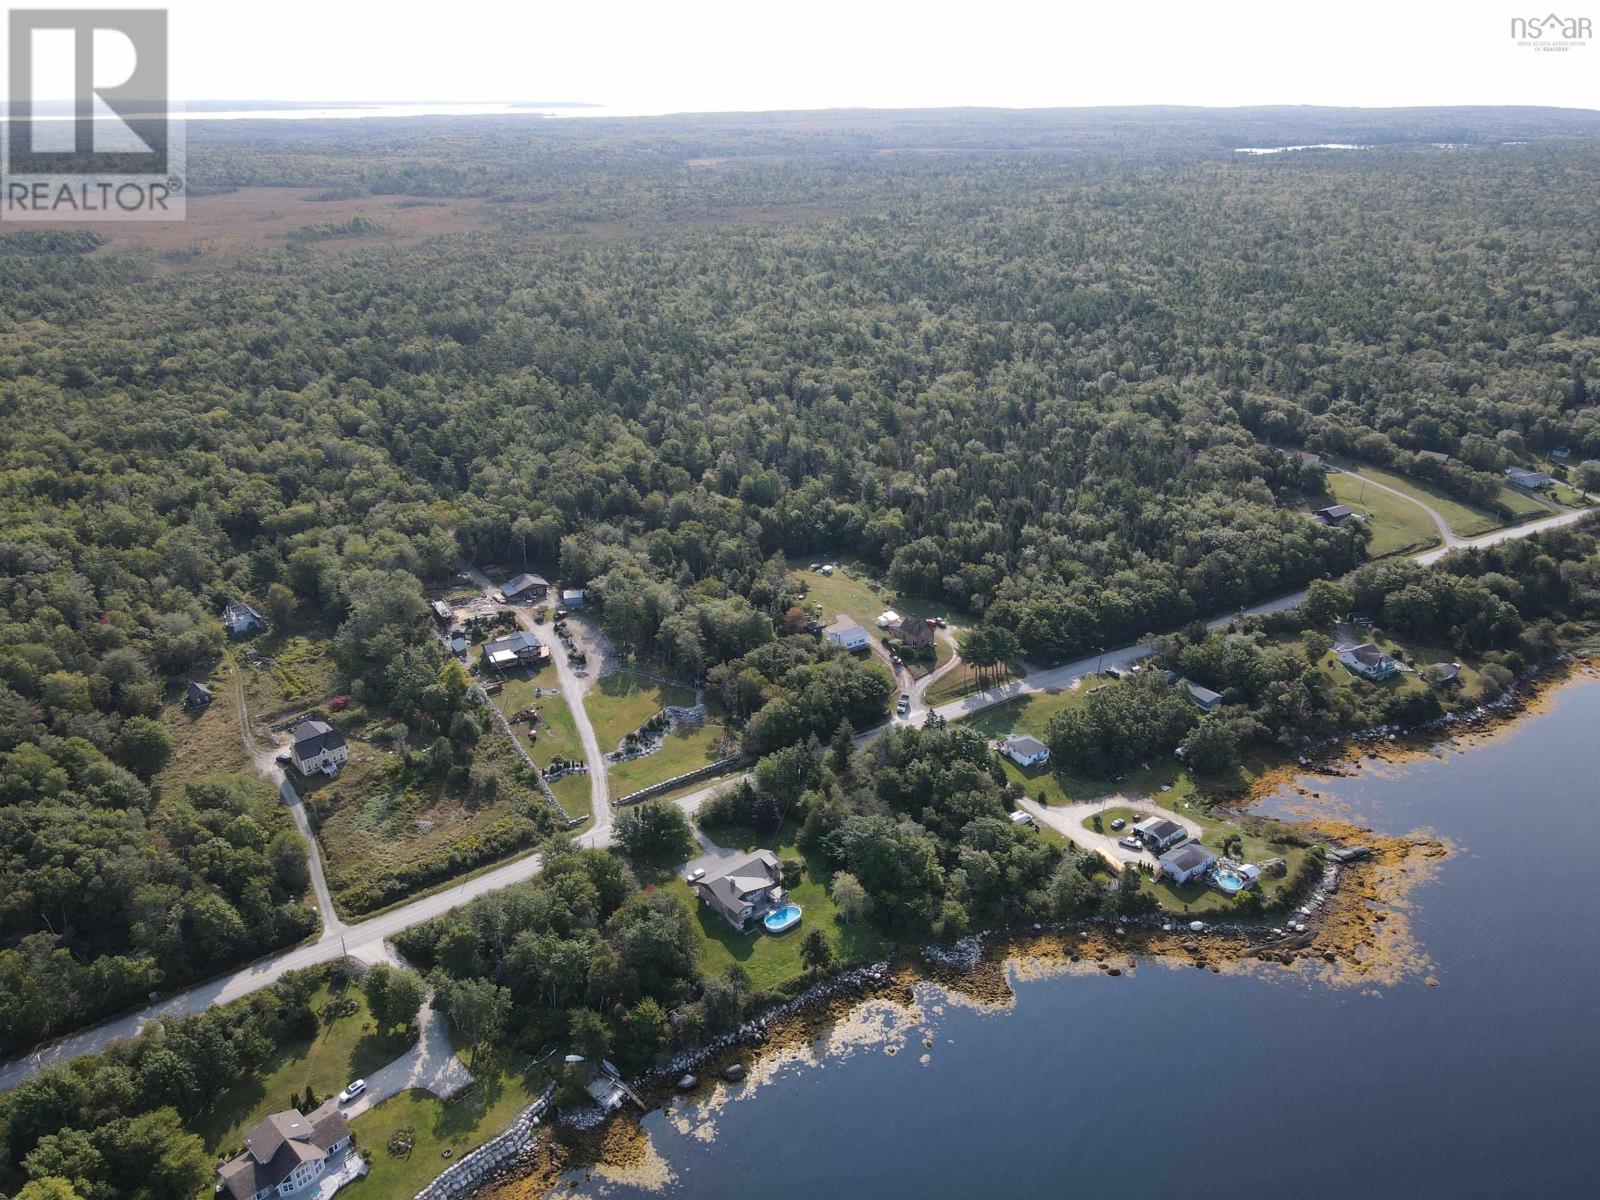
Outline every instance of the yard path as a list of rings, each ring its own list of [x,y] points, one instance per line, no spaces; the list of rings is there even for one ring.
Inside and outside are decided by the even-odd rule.
[[[112,1041],[134,1035],[145,1022],[156,1017],[188,1015],[244,997],[274,982],[288,972],[320,964],[383,940],[485,895],[536,876],[542,868],[542,857],[536,853],[506,863],[447,890],[432,894],[338,931],[325,930],[321,938],[161,1000],[141,1010],[69,1036],[24,1057],[0,1065],[0,1091],[15,1085],[47,1065],[105,1049]],[[1027,676],[932,709],[949,721],[972,715],[1022,695],[1068,688],[1101,665],[1123,667],[1150,655],[1150,646],[1142,644],[1111,650]],[[1489,545],[1572,524],[1589,515],[1592,510],[1574,510],[1463,541],[1461,548]],[[1223,626],[1240,616],[1278,611],[1298,605],[1307,595],[1303,590],[1212,619],[1211,627]],[[746,776],[724,779],[674,801],[691,817],[712,796]],[[612,842],[608,804],[605,821],[574,839],[582,846],[605,847]],[[573,715],[585,731],[585,757],[599,751],[578,695]],[[1414,557],[1421,564],[1436,562],[1453,548],[1443,547]],[[1070,810],[1061,806],[1047,822],[1057,829]],[[861,735],[862,744],[880,737],[887,725]],[[1076,833],[1060,830],[1069,837],[1089,834],[1080,825]]]
[[[521,605],[505,605],[515,616],[521,627],[549,646],[558,681],[582,745],[590,787],[592,824],[590,832],[608,836],[614,816],[609,802],[609,783],[605,759],[583,701],[599,664],[594,661],[599,655],[591,655],[590,666],[581,676],[574,667],[560,639],[551,636],[548,629],[541,630],[529,607]],[[487,597],[497,594],[497,589],[481,571],[470,566],[466,573]]]
[[[421,1033],[417,1043],[402,1055],[366,1077],[367,1089],[350,1103],[340,1104],[335,1096],[324,1105],[335,1107],[349,1120],[402,1091],[417,1089],[429,1092],[441,1099],[448,1099],[472,1083],[472,1075],[454,1051],[443,1015],[435,1011],[430,997],[419,1011],[418,1022]]]
[[[1060,833],[1082,848],[1101,855],[1118,871],[1133,863],[1143,863],[1154,870],[1158,858],[1147,850],[1134,851],[1119,845],[1117,839],[1122,834],[1098,833],[1085,827],[1083,822],[1104,809],[1117,806],[1132,807],[1147,815],[1165,817],[1183,826],[1191,839],[1199,839],[1204,831],[1197,822],[1178,813],[1155,805],[1142,798],[1128,798],[1119,793],[1098,800],[1067,805],[1044,806],[1024,796],[1019,806],[1036,820]]]
[[[1421,500],[1414,496],[1378,481],[1358,471],[1348,471],[1330,464],[1329,469],[1349,474],[1362,480],[1363,484],[1392,495],[1420,509],[1428,515],[1434,523],[1441,539],[1441,553],[1464,544],[1464,540],[1454,532],[1439,512]]]
[[[238,668],[235,663],[232,679],[244,747],[258,772],[278,789],[281,798],[289,810],[294,823],[307,845],[309,874],[324,936],[336,934],[345,928],[332,903],[316,838],[312,830],[299,793],[277,760],[284,748],[283,743],[264,749],[256,741]]]
[[[935,637],[950,647],[952,656],[945,663],[915,682],[910,690],[911,701],[910,710],[904,717],[896,716],[891,719],[900,724],[922,724],[927,714],[926,694],[935,684],[962,665],[954,633],[947,628],[940,628],[935,630]]]

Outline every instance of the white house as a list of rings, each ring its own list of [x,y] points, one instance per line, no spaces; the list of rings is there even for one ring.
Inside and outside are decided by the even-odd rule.
[[[1007,737],[1000,745],[1001,752],[1022,768],[1033,768],[1048,763],[1050,756],[1050,749],[1042,741],[1030,735],[1020,734]]]
[[[900,615],[895,610],[889,609],[880,614],[876,620],[877,626],[881,629],[887,629],[891,626],[899,623],[901,619]]]
[[[313,720],[297,725],[292,733],[291,757],[298,770],[306,776],[319,771],[333,776],[348,759],[348,745],[342,732],[323,721]]]
[[[1160,855],[1159,861],[1162,877],[1180,885],[1202,876],[1217,860],[1216,854],[1197,842],[1190,841]]]
[[[583,607],[586,601],[586,591],[582,589],[566,589],[561,592],[561,608],[572,609]]]
[[[339,1163],[350,1146],[350,1130],[344,1117],[331,1102],[307,1116],[291,1109],[269,1115],[245,1137],[245,1151],[219,1168],[220,1180],[233,1200],[268,1200],[270,1196],[292,1197],[325,1175],[330,1166]]]
[[[860,625],[846,619],[842,619],[826,627],[823,632],[828,641],[852,652],[867,649],[870,645],[870,637]]]
[[[224,610],[222,619],[230,634],[238,636],[267,629],[266,620],[258,610],[243,602],[235,602],[227,605]]]
[[[1337,656],[1340,662],[1351,672],[1373,681],[1386,680],[1399,672],[1400,667],[1397,661],[1370,643],[1339,649]]]

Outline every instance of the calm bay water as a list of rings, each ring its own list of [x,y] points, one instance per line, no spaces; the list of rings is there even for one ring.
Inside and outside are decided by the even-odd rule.
[[[1266,975],[1231,977],[1147,963],[1130,977],[1069,976],[1018,984],[1015,1008],[996,1015],[948,1005],[932,1020],[934,1042],[925,1065],[915,1038],[895,1057],[872,1050],[816,1065],[798,1065],[714,1115],[715,1138],[701,1141],[654,1112],[644,1126],[671,1173],[667,1194],[714,1196],[754,1190],[766,1198],[1232,1194],[1284,1190],[1296,1196],[1595,1196],[1600,1172],[1600,936],[1600,681],[1564,687],[1546,714],[1526,719],[1490,743],[1426,762],[1310,784],[1384,833],[1432,827],[1460,849],[1413,896],[1413,926],[1440,986],[1413,980],[1371,994]],[[659,1195],[628,1186],[580,1180],[584,1195]]]

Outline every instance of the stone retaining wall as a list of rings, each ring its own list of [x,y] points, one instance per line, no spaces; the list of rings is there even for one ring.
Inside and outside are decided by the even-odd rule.
[[[647,786],[613,801],[615,806],[627,806],[679,788],[706,778],[727,772],[743,762],[743,755],[733,755],[667,780]]]
[[[555,1084],[550,1083],[530,1106],[521,1112],[508,1128],[498,1136],[467,1154],[446,1169],[416,1196],[416,1200],[451,1200],[465,1195],[518,1164],[532,1146],[536,1130],[554,1092]]]

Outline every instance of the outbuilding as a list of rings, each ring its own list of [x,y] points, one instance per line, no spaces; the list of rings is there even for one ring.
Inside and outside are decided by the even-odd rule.
[[[524,573],[514,577],[500,587],[501,597],[508,602],[536,602],[544,600],[548,593],[549,587],[548,581],[536,574]]]
[[[1133,828],[1133,833],[1155,853],[1161,854],[1188,838],[1187,830],[1180,824],[1168,818],[1155,816],[1139,822]]]

